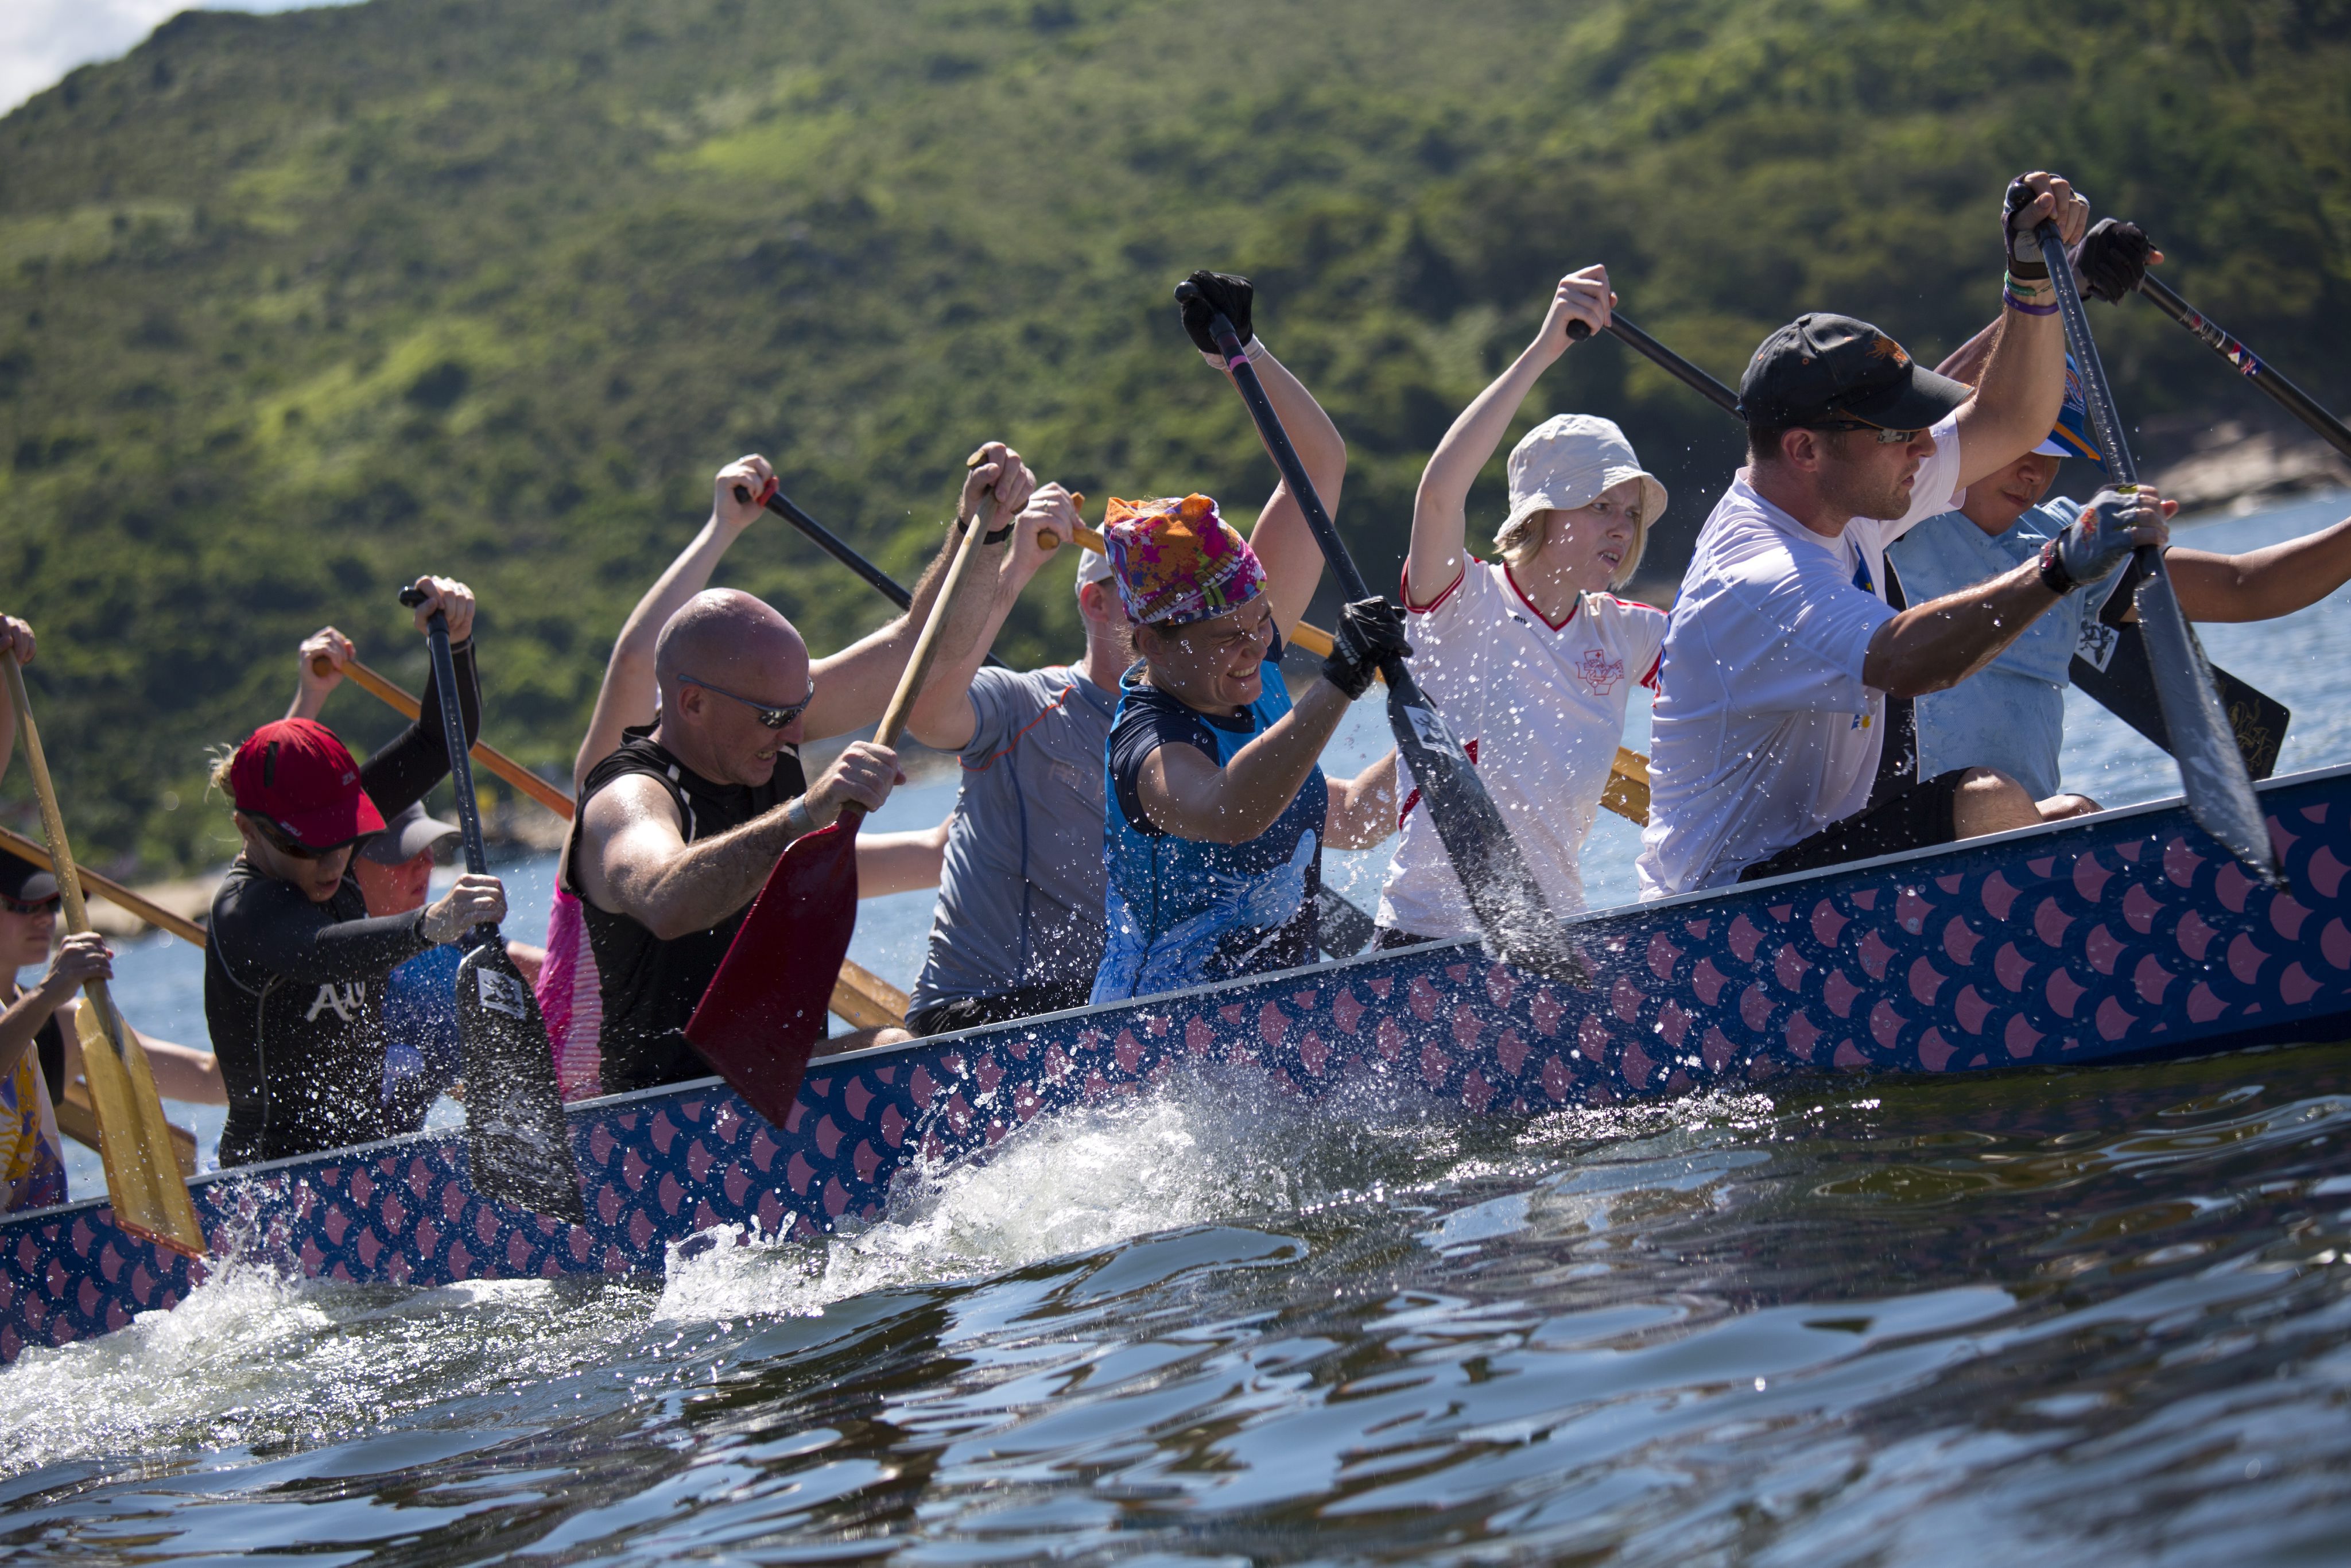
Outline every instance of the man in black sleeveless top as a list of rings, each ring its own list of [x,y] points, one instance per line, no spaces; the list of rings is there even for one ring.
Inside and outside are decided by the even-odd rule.
[[[851,801],[876,810],[900,779],[893,749],[853,741],[811,786],[798,759],[802,742],[851,732],[879,721],[935,600],[959,528],[922,577],[908,613],[836,655],[814,662],[796,629],[765,602],[735,590],[710,590],[693,598],[663,628],[655,657],[662,711],[653,726],[624,731],[625,742],[588,773],[564,863],[564,881],[578,896],[599,971],[603,1013],[600,1045],[603,1090],[619,1093],[707,1075],[710,1069],[682,1031],[782,850],[795,838],[830,824]],[[967,475],[958,527],[985,513],[983,544],[999,555],[1036,481],[1015,452],[990,443]],[[942,631],[945,661],[967,649],[987,620],[991,595],[970,593]],[[833,1050],[905,1039],[904,1030],[875,1030],[832,1040]]]

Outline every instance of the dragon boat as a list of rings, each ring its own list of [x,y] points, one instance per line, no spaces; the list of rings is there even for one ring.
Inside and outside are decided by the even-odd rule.
[[[1421,946],[815,1061],[784,1126],[770,1125],[716,1079],[569,1106],[589,1220],[575,1226],[499,1205],[471,1190],[463,1135],[429,1134],[196,1177],[194,1201],[215,1254],[266,1258],[310,1277],[426,1288],[472,1279],[661,1273],[670,1247],[718,1226],[801,1238],[881,1215],[893,1178],[914,1163],[976,1158],[1038,1116],[1129,1094],[1204,1061],[1252,1063],[1275,1092],[1311,1098],[1366,1077],[1494,1114],[1675,1096],[1811,1072],[1946,1074],[2168,1057],[2340,1035],[2351,1001],[2351,767],[2272,779],[2259,788],[2288,886],[2262,886],[2194,824],[2177,799],[1930,850],[1584,915],[1572,923],[1591,983],[1566,986],[1497,964],[1471,942]],[[107,1333],[185,1298],[206,1267],[118,1228],[101,1198],[8,1218],[0,1227],[0,1359]]]

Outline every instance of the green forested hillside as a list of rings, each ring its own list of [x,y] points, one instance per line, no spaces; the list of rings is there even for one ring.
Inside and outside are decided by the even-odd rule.
[[[1166,288],[1198,264],[1255,275],[1265,336],[1327,398],[1355,454],[1342,514],[1376,577],[1392,579],[1420,460],[1457,408],[1532,328],[1549,279],[1586,260],[1608,262],[1630,315],[1730,380],[1765,329],[1804,308],[1839,308],[1885,323],[1931,361],[1992,313],[1999,276],[1991,215],[2008,173],[2049,165],[2159,237],[2175,283],[2335,404],[2351,400],[2351,4],[1843,0],[1584,0],[1435,5],[1390,0],[376,0],[358,7],[270,16],[183,15],[123,61],[83,69],[0,122],[0,607],[35,619],[44,640],[34,683],[74,819],[99,859],[160,869],[223,853],[224,815],[198,800],[204,748],[280,710],[298,636],[331,618],[396,674],[422,674],[392,588],[422,569],[462,573],[479,589],[494,737],[536,763],[566,763],[620,616],[705,511],[709,472],[743,450],[772,454],[799,500],[904,572],[926,550],[967,448],[998,432],[1092,496],[1199,487],[1249,501],[1271,483],[1237,403],[1181,339]],[[1672,564],[1737,456],[1732,425],[1610,342],[1581,348],[1542,389],[1543,404],[1614,414],[1677,492],[1654,559]],[[2250,407],[2200,347],[2137,302],[2095,315],[2134,413]],[[822,649],[879,622],[871,594],[778,527],[738,546],[728,580],[775,598]],[[1075,645],[1068,594],[1040,588],[1004,651],[1028,660]],[[384,726],[355,691],[329,717],[364,739]]]

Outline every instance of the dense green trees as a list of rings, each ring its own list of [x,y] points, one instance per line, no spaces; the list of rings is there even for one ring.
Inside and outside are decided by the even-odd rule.
[[[1746,0],[1412,5],[1388,0],[378,0],[360,7],[270,16],[183,15],[124,60],[79,71],[0,123],[0,606],[36,618],[44,638],[35,685],[77,822],[100,857],[157,868],[220,857],[226,826],[199,798],[204,750],[279,709],[299,634],[332,619],[376,662],[421,679],[421,652],[391,598],[401,577],[455,570],[480,589],[494,735],[535,762],[565,762],[624,607],[703,513],[710,471],[742,450],[770,453],[799,500],[904,572],[926,551],[967,447],[998,432],[1093,497],[1203,486],[1241,503],[1271,483],[1237,403],[1183,343],[1165,289],[1196,264],[1256,275],[1265,334],[1329,401],[1356,455],[1341,512],[1377,578],[1394,570],[1420,459],[1458,405],[1533,325],[1549,278],[1593,258],[1609,262],[1630,314],[1729,380],[1765,329],[1802,308],[1834,308],[1878,319],[1931,361],[1991,315],[1998,295],[1992,213],[2008,173],[2053,166],[2159,237],[2175,283],[2339,405],[2350,379],[2351,5]],[[1605,342],[1577,350],[1542,396],[1619,417],[1677,495],[1651,561],[1670,571],[1738,454],[1734,426]],[[2242,413],[2253,401],[2152,309],[2096,312],[2130,411]],[[871,593],[779,528],[738,546],[729,580],[774,598],[825,647],[880,620]],[[1009,657],[1075,649],[1069,595],[1040,590],[1008,635]],[[354,693],[329,716],[363,738],[384,725]]]

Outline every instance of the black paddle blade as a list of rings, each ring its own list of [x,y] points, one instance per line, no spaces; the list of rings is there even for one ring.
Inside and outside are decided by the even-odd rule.
[[[458,967],[455,998],[463,1051],[471,1183],[483,1197],[578,1225],[587,1218],[564,1113],[553,1081],[549,1037],[532,989],[515,967],[501,940],[494,938],[468,951]]]
[[[2135,622],[2115,626],[2099,622],[2085,627],[2083,645],[2069,667],[2072,683],[2162,750],[2174,750],[2157,698],[2144,633]],[[2293,715],[2283,705],[2218,666],[2210,666],[2220,699],[2251,778],[2261,780],[2273,775]]]
[[[1388,711],[1393,735],[1427,807],[1453,867],[1481,925],[1489,949],[1507,963],[1567,984],[1588,988],[1591,979],[1557,917],[1548,907],[1499,810],[1461,746],[1440,714],[1416,685],[1402,660],[1394,660],[1383,671],[1389,684]]]
[[[2265,821],[2212,681],[2198,638],[2178,605],[2168,573],[2156,572],[2138,586],[2137,601],[2166,728],[2174,737],[2197,737],[2197,744],[2181,745],[2173,751],[2182,775],[2183,791],[2191,818],[2241,862],[2273,887],[2284,885]]]

